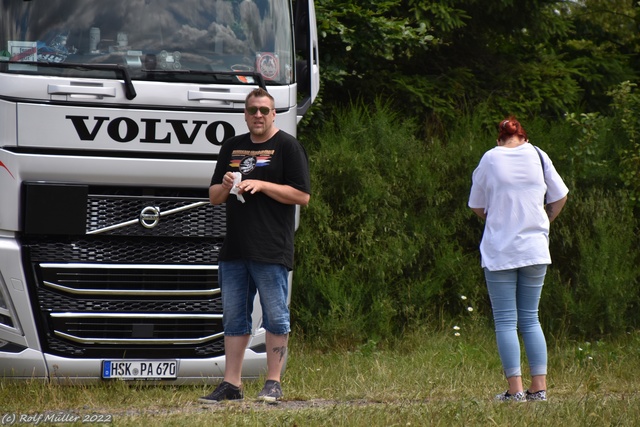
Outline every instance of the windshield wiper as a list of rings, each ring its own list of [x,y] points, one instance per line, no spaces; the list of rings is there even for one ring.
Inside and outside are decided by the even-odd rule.
[[[66,68],[84,71],[113,71],[121,76],[124,82],[125,95],[128,100],[133,100],[137,95],[135,88],[133,84],[129,71],[125,66],[116,64],[103,64],[71,63],[36,62],[32,61],[20,61],[19,64],[26,64],[40,67],[40,66],[56,68]]]
[[[236,77],[238,78],[243,77],[252,78],[253,82],[248,81],[243,83],[249,84],[255,82],[259,85],[258,86],[266,90],[265,82],[263,76],[259,73],[251,71],[212,71],[190,70],[155,70],[142,69],[142,71],[148,74],[152,74],[172,76],[172,75],[179,76],[191,75],[198,76],[205,76],[212,77],[217,82],[221,80],[225,77]]]

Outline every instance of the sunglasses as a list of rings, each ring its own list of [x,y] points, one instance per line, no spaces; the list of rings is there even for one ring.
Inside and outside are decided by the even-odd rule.
[[[267,115],[274,109],[267,107],[262,107],[250,106],[252,107],[247,107],[246,110],[250,115],[255,115],[259,110],[262,115]]]

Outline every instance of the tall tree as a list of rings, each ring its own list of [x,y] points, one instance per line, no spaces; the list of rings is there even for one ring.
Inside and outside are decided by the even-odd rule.
[[[638,43],[638,4],[630,0],[593,0],[571,1],[538,0],[377,0],[370,1],[320,0],[316,3],[321,39],[325,104],[342,103],[356,97],[370,100],[377,96],[394,99],[399,110],[423,115],[431,125],[454,120],[461,110],[483,106],[491,116],[508,112],[556,116],[577,108],[604,109],[609,101],[604,95],[609,88],[623,81],[637,79]]]

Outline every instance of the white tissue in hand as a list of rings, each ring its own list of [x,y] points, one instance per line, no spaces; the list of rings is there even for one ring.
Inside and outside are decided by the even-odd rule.
[[[234,180],[232,188],[230,191],[231,194],[235,194],[237,198],[240,202],[244,203],[245,201],[242,195],[238,194],[239,190],[240,189],[236,186],[241,183],[242,177],[242,176],[240,172],[234,172]]]

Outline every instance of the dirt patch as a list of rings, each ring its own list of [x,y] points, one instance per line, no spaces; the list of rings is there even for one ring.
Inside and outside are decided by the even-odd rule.
[[[390,402],[384,402],[364,400],[353,400],[345,401],[322,399],[300,400],[284,400],[272,404],[254,400],[246,399],[242,401],[228,401],[212,404],[202,404],[197,402],[179,407],[171,408],[157,408],[133,409],[115,413],[109,412],[115,416],[135,417],[142,415],[153,415],[194,414],[224,411],[251,412],[262,411],[293,411],[311,409],[319,409],[343,406],[360,407],[382,405],[388,405]],[[402,402],[412,404],[425,403],[424,401],[416,402]]]

